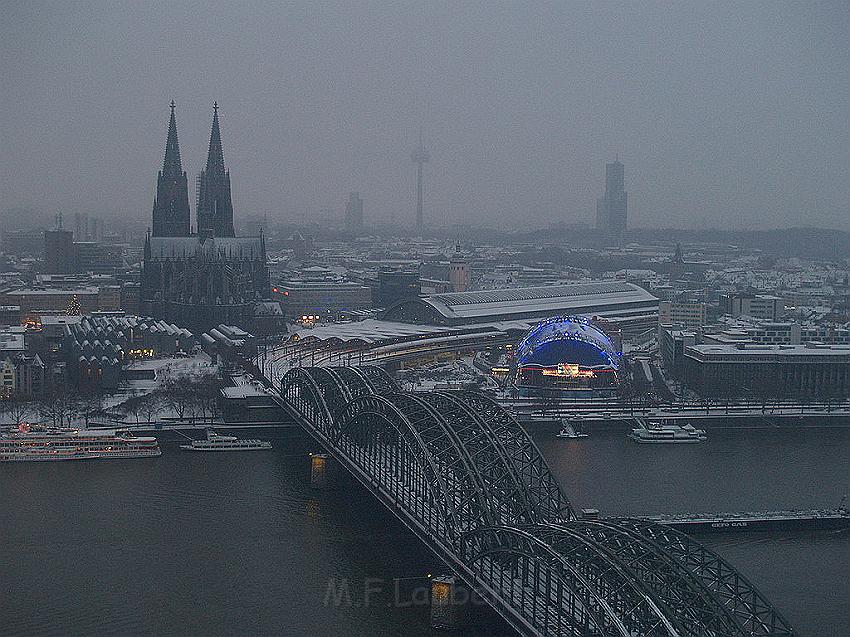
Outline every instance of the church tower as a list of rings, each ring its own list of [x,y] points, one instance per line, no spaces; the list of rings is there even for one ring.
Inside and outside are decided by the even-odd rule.
[[[197,210],[197,231],[200,236],[235,237],[229,172],[225,169],[219,124],[217,101],[214,105],[214,111],[206,169],[200,173],[198,185]]]
[[[175,117],[175,104],[172,99],[170,106],[171,110],[164,161],[162,169],[158,174],[156,197],[153,206],[153,236],[158,237],[190,236],[190,216],[187,181],[186,173],[182,169]]]

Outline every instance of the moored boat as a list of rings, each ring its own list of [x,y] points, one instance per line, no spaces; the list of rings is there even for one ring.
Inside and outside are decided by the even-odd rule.
[[[17,428],[0,433],[0,462],[77,460],[94,459],[155,457],[162,454],[156,438],[148,436],[133,436],[127,431],[111,429],[41,428],[21,423]]]
[[[644,519],[684,531],[702,533],[717,532],[838,530],[850,528],[850,511],[842,506],[836,509],[798,510],[735,513],[727,514],[690,514],[649,516]]]
[[[706,441],[707,437],[704,430],[694,428],[691,424],[680,425],[655,421],[645,421],[641,419],[637,421],[639,426],[633,429],[629,435],[631,439],[640,444],[659,444],[668,443],[672,444],[683,443],[696,443]]]
[[[247,439],[241,440],[233,436],[223,435],[218,434],[208,429],[206,439],[194,439],[188,444],[180,445],[180,449],[191,451],[240,451],[263,450],[271,449],[272,446],[270,442],[254,439]]]

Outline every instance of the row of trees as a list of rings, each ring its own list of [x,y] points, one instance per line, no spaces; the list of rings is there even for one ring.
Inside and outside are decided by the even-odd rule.
[[[165,412],[179,421],[208,421],[218,418],[218,397],[221,383],[213,373],[201,376],[178,376],[167,379],[160,387],[148,394],[132,396],[121,404],[118,408],[119,413],[126,419],[132,419],[135,423],[150,422]]]
[[[218,418],[218,397],[221,383],[214,373],[200,376],[176,376],[168,378],[151,393],[133,395],[116,406],[106,408],[108,395],[102,392],[74,393],[58,387],[35,402],[16,397],[0,401],[0,414],[4,421],[15,423],[39,420],[56,427],[66,427],[76,424],[90,425],[93,421],[118,418],[133,420],[136,424],[154,422],[161,414],[183,421],[208,421]]]
[[[58,388],[52,391],[48,392],[39,399],[34,401],[15,396],[0,401],[0,415],[4,420],[14,423],[20,423],[37,420],[45,421],[55,427],[69,427],[73,422],[83,421],[87,427],[92,419],[105,415],[104,408],[105,394],[99,392],[87,393],[71,393],[63,388]]]

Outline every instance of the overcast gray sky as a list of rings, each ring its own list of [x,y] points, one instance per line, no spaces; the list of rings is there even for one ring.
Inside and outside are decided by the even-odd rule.
[[[507,226],[591,220],[603,185],[604,162],[618,154],[625,164],[632,226],[767,227],[809,224],[850,229],[850,12],[847,2],[684,2],[506,3],[462,1],[438,3],[340,2],[46,2],[2,0],[0,27],[0,208],[29,204],[53,212],[133,216],[148,221],[165,142],[169,99],[176,99],[182,158],[192,184],[205,159],[213,100],[219,100],[225,158],[232,176],[237,218],[254,212],[287,221],[329,207],[341,209],[350,189],[362,192],[366,219],[413,220],[415,176],[410,154],[421,124],[433,158],[426,171],[426,223],[468,222]]]

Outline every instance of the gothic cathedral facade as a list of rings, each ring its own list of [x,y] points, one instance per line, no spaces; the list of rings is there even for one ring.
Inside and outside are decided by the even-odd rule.
[[[182,170],[173,100],[172,102],[163,168],[158,175],[156,197],[154,201],[152,231],[146,236],[141,283],[141,306],[144,314],[201,332],[223,323],[251,330],[259,317],[267,318],[273,312],[264,236],[235,237],[229,172],[225,169],[217,105],[215,104],[206,169],[200,173],[196,217],[196,231],[192,233],[186,173]]]

